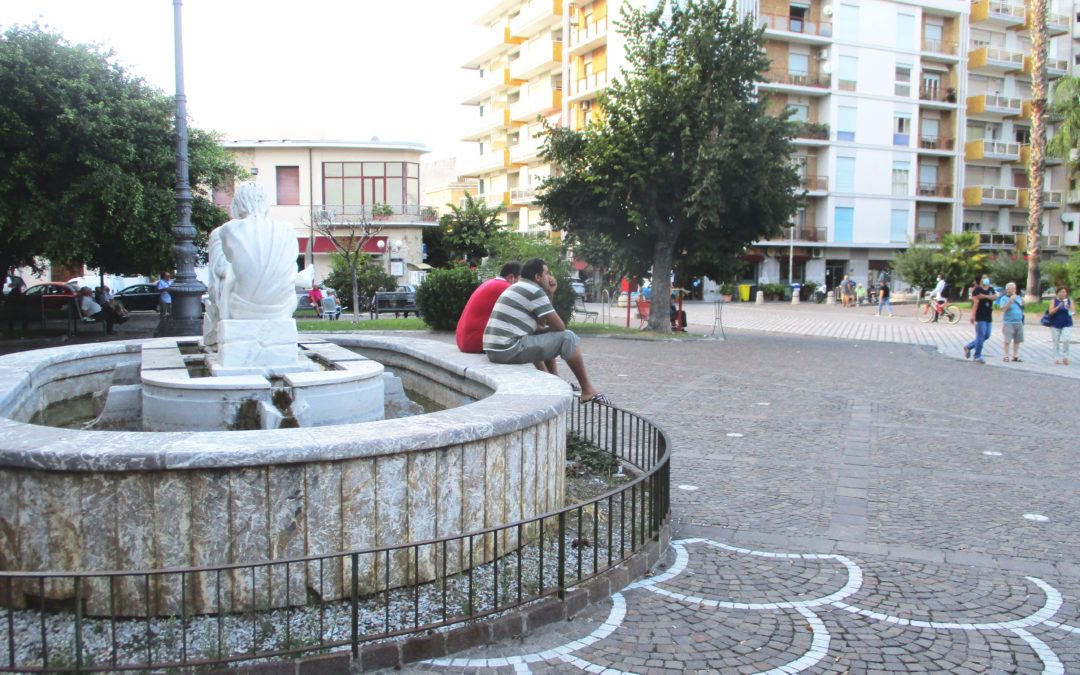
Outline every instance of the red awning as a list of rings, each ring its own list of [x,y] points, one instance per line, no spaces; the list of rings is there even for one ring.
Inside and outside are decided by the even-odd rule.
[[[764,260],[764,256],[751,254],[741,256],[740,260],[749,263],[759,263]]]
[[[373,236],[364,243],[363,250],[364,252],[373,254],[382,253],[386,250],[388,236]],[[313,248],[313,253],[334,253],[338,252],[330,238],[325,236],[316,236]],[[308,237],[298,237],[298,243],[300,254],[307,254]],[[378,244],[382,240],[383,246],[381,249]]]
[[[588,263],[583,260],[577,259],[573,263],[573,268],[578,271],[583,271],[588,267]]]

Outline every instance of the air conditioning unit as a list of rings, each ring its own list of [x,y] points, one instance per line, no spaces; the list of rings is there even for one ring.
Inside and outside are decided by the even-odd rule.
[[[819,248],[811,248],[811,257],[814,259],[820,259],[824,258],[824,253],[823,249]]]
[[[589,100],[587,101],[583,101],[581,104],[581,108],[584,110],[590,110],[592,106],[592,102],[593,101]]]
[[[829,52],[828,48],[824,48],[818,52],[817,57],[818,61],[826,61],[829,57]]]

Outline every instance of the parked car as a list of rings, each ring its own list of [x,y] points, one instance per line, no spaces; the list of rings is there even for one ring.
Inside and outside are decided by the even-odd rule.
[[[155,285],[151,284],[137,284],[123,289],[114,294],[115,300],[119,301],[127,311],[156,311],[160,294]]]
[[[15,284],[19,284],[25,291],[26,287],[25,281],[20,276],[4,276],[3,295],[6,296],[10,293]]]
[[[56,282],[47,282],[32,286],[26,290],[24,304],[26,315],[32,317],[58,318],[68,313],[78,293],[74,287],[64,283]]]
[[[584,283],[576,280],[572,280],[571,285],[577,297],[582,298],[586,297],[586,287]]]

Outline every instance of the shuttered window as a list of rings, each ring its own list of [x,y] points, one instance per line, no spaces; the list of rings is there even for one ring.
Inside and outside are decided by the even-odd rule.
[[[276,166],[277,205],[300,205],[299,184],[299,166]]]

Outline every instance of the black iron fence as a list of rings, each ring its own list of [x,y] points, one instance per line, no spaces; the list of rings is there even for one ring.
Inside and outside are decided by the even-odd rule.
[[[505,612],[549,596],[563,597],[567,589],[626,561],[659,536],[669,517],[669,445],[664,432],[641,416],[613,407],[595,404],[574,404],[567,416],[567,431],[607,460],[610,489],[594,497],[535,518],[466,534],[395,546],[257,563],[158,570],[91,572],[0,572],[0,672],[88,672],[211,667],[301,656],[349,648],[355,657],[366,642],[431,631]],[[132,601],[141,603],[135,617]]]

